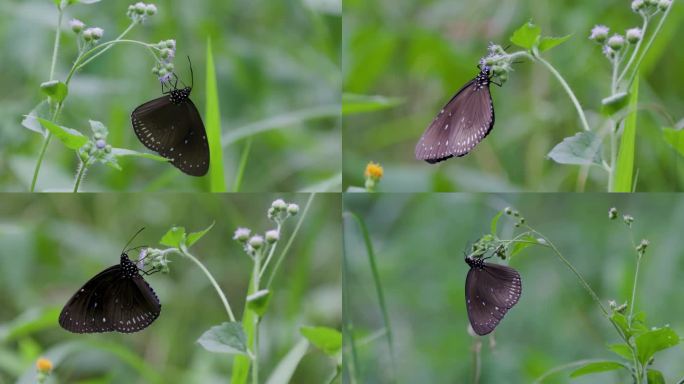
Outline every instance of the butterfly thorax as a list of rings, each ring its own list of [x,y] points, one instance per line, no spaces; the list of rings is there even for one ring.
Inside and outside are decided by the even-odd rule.
[[[472,268],[480,268],[480,269],[484,268],[484,260],[481,258],[465,257],[465,262]]]
[[[487,66],[483,66],[481,70],[475,79],[476,86],[476,90],[479,90],[489,86],[489,85],[491,81],[490,68]]]
[[[139,275],[139,270],[137,266],[131,261],[126,253],[122,253],[120,259],[120,265],[123,277],[128,278],[132,278]]]
[[[169,92],[169,100],[174,104],[180,104],[186,101],[189,97],[191,92],[191,88],[189,87],[184,87],[186,88],[178,89],[174,89]]]

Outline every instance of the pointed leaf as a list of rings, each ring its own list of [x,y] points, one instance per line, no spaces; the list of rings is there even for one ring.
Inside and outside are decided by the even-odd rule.
[[[221,119],[218,86],[212,48],[211,39],[207,37],[206,60],[206,70],[205,87],[206,91],[205,104],[205,125],[210,157],[209,177],[210,189],[211,192],[227,192],[223,163],[223,149],[221,143]]]
[[[671,146],[682,156],[684,156],[684,129],[675,129],[667,127],[662,128],[663,133],[663,137],[666,142]]]
[[[287,353],[274,369],[265,384],[286,384],[290,383],[293,375],[298,365],[308,350],[308,343],[306,339],[302,339]]]
[[[539,51],[543,52],[561,44],[571,38],[573,34],[569,34],[561,37],[542,37],[540,41],[539,47]]]
[[[37,119],[37,117],[41,115],[41,110],[46,109],[44,108],[47,104],[47,100],[43,100],[38,104],[30,111],[28,115],[25,115],[21,123],[22,126],[28,129],[41,134],[41,135],[46,136],[48,132],[45,130]]]
[[[629,361],[633,360],[632,352],[628,345],[624,343],[620,343],[618,344],[614,344],[608,345],[608,349],[613,352],[620,356]]]
[[[537,239],[534,237],[530,235],[525,235],[518,239],[523,241],[525,242],[516,242],[512,244],[512,247],[510,252],[509,257],[513,257],[514,256],[526,248],[537,243],[538,243]]]
[[[89,123],[91,127],[93,134],[99,134],[103,140],[108,136],[108,130],[104,124],[98,121],[93,120],[89,120]]]
[[[665,384],[666,382],[663,375],[660,371],[651,369],[647,369],[647,384]]]
[[[340,331],[327,327],[320,326],[316,327],[300,327],[300,333],[309,340],[309,342],[330,356],[334,356],[340,352],[342,347],[342,335]]]
[[[205,229],[201,231],[195,232],[188,234],[186,244],[189,247],[202,238],[208,231],[212,229],[215,223],[214,221],[210,226]]]
[[[253,310],[259,317],[263,316],[267,309],[272,295],[269,290],[263,289],[265,290],[260,290],[248,296],[246,300],[248,309]]]
[[[61,82],[57,80],[53,80],[42,83],[40,86],[42,92],[53,100],[58,103],[62,102],[66,97],[68,93],[68,88],[65,83]]]
[[[80,148],[88,142],[88,138],[76,130],[58,125],[48,120],[38,117],[36,117],[40,124],[54,135],[66,146],[71,149],[76,150]]]
[[[594,164],[601,165],[602,161],[600,153],[600,149],[601,143],[597,135],[590,131],[584,131],[573,135],[575,136],[565,138],[562,142],[556,145],[549,153],[547,157],[561,164],[568,164],[587,165]]]
[[[185,239],[186,235],[184,227],[172,227],[162,238],[159,243],[170,247],[178,248],[183,240]]]
[[[675,331],[666,327],[645,332],[635,338],[635,342],[637,349],[638,359],[642,364],[646,364],[649,360],[656,352],[673,347],[679,343],[679,338]]]
[[[164,162],[168,161],[168,159],[161,156],[149,153],[139,152],[133,150],[122,148],[112,148],[111,154],[117,157],[137,157],[149,159],[157,161]]]
[[[496,236],[497,232],[498,221],[504,212],[505,211],[501,210],[495,215],[491,222],[490,226],[490,230],[492,235]]]
[[[541,33],[541,28],[531,22],[528,22],[516,30],[510,39],[511,42],[520,47],[524,48],[528,50],[532,49],[537,43]]]
[[[234,354],[243,355],[247,355],[247,343],[245,334],[241,323],[237,322],[225,322],[220,325],[212,327],[201,336],[197,341],[203,348],[210,352]]]
[[[572,378],[594,373],[603,372],[625,368],[625,366],[619,362],[609,361],[599,361],[597,362],[592,362],[585,365],[580,368],[573,371],[570,375],[571,379]]]
[[[616,171],[613,192],[632,192],[633,186],[634,161],[635,153],[636,131],[638,92],[639,77],[636,76],[630,90],[629,105],[630,114],[626,117],[620,143],[616,167]]]

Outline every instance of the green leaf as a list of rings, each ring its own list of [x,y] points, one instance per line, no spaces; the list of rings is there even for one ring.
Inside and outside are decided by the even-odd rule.
[[[203,348],[210,352],[234,354],[243,355],[247,355],[247,346],[246,337],[240,322],[225,322],[220,325],[212,327],[201,336],[197,341]]]
[[[637,116],[638,89],[639,77],[636,76],[630,90],[629,110],[631,111],[629,115],[625,119],[623,132],[620,140],[613,191],[616,192],[632,192],[633,188],[634,159],[635,155],[636,128]]]
[[[267,309],[272,295],[271,291],[264,289],[256,292],[246,297],[247,305],[248,309],[253,310],[259,317],[263,316]]]
[[[534,237],[530,235],[525,235],[518,239],[519,240],[526,241],[524,242],[517,242],[513,243],[509,257],[513,257],[514,256],[526,248],[530,246],[538,243],[537,239]]]
[[[37,119],[37,117],[41,114],[41,110],[44,109],[47,103],[44,99],[32,109],[29,114],[25,115],[21,123],[22,126],[32,131],[39,133],[44,136],[48,135],[46,130],[45,130]]]
[[[629,338],[632,334],[632,333],[627,320],[625,316],[622,314],[618,312],[613,312],[610,318],[620,329],[627,338]]]
[[[308,340],[302,339],[290,350],[276,366],[266,382],[266,384],[286,384],[291,383],[292,377],[298,365],[308,350]]]
[[[625,92],[621,92],[605,98],[601,102],[602,104],[601,111],[604,115],[609,116],[613,115],[624,108],[627,104],[629,100],[629,93]]]
[[[64,145],[70,149],[76,150],[80,148],[89,141],[88,138],[76,130],[58,125],[48,120],[38,117],[36,117],[40,124],[58,138]]]
[[[498,212],[493,218],[490,225],[490,230],[492,235],[496,236],[497,232],[497,228],[498,222],[500,218],[504,212],[504,210],[502,210]]]
[[[65,83],[61,82],[57,80],[53,80],[42,83],[40,86],[42,92],[53,100],[58,103],[62,102],[66,97],[68,93],[68,88]]]
[[[623,358],[629,361],[633,361],[633,357],[632,352],[628,345],[624,343],[620,343],[618,344],[612,344],[608,345],[608,349]]]
[[[562,37],[542,37],[540,41],[539,47],[539,51],[543,52],[561,44],[571,38],[573,34],[569,34]]]
[[[227,188],[225,178],[223,166],[223,155],[221,141],[221,123],[218,93],[218,87],[212,50],[211,39],[207,38],[206,58],[206,94],[205,121],[206,133],[210,152],[210,159],[209,180],[211,192],[227,192]]]
[[[212,229],[215,223],[216,222],[212,222],[212,224],[205,229],[201,231],[189,233],[187,236],[187,240],[186,243],[187,247],[189,247],[202,238],[208,231]]]
[[[600,152],[601,143],[597,135],[590,131],[583,131],[565,139],[554,147],[547,156],[556,162],[562,164],[568,164],[587,165],[594,164],[601,165],[602,163]]]
[[[534,25],[531,21],[526,23],[516,30],[510,39],[511,42],[520,47],[529,50],[533,48],[537,43],[539,39],[541,32],[541,27]]]
[[[121,148],[112,148],[111,154],[117,157],[137,157],[149,159],[162,162],[166,162],[169,160],[161,156],[149,153],[138,152],[133,150]]]
[[[320,326],[316,327],[300,327],[300,333],[309,340],[309,342],[328,355],[333,356],[337,355],[341,351],[342,345],[342,333],[335,329],[327,327]]]
[[[170,247],[178,248],[183,240],[184,240],[186,236],[185,227],[172,227],[162,238],[159,243]]]
[[[648,331],[636,337],[635,342],[637,350],[638,359],[642,364],[646,364],[653,355],[657,352],[674,346],[679,343],[679,337],[671,328],[664,328]]]
[[[675,129],[667,127],[662,128],[663,133],[663,137],[666,142],[671,146],[682,156],[684,156],[684,129]]]
[[[650,384],[664,384],[666,383],[663,375],[660,371],[651,369],[647,369],[647,383]]]
[[[624,365],[618,362],[610,361],[599,361],[589,363],[573,371],[570,375],[571,378],[573,378],[589,374],[609,371],[616,370],[621,368],[625,368]]]
[[[342,98],[342,115],[347,115],[372,112],[393,108],[404,103],[404,99],[393,97],[388,97],[376,95],[363,95],[359,94],[343,93]]]

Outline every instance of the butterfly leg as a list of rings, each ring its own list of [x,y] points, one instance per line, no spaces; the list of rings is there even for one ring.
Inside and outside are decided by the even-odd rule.
[[[162,270],[161,267],[153,267],[146,271],[142,270],[139,270],[146,276],[151,275],[155,273],[159,272]]]

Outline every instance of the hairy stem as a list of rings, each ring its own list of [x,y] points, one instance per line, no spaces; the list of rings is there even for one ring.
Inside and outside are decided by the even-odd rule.
[[[635,65],[629,80],[628,84],[626,85],[626,89],[629,89],[637,74],[642,61],[653,43],[656,37],[659,33],[666,19],[674,5],[674,0],[673,1],[664,13],[654,31],[651,35],[648,42],[643,50],[640,55]]]
[[[186,245],[181,245],[179,253],[194,262],[205,274],[215,289],[218,295],[222,301],[231,322],[236,322],[235,316],[234,316],[228,301],[225,295],[216,281],[212,275],[206,267],[195,257],[188,251]],[[177,250],[174,247],[173,250]]]
[[[63,16],[63,12],[61,8],[62,7],[58,7],[58,18],[57,27],[56,31],[52,57],[49,78],[49,80],[53,80],[56,67],[56,63],[60,44],[61,31],[61,27]]]
[[[609,175],[608,182],[608,192],[614,192],[614,185],[615,173],[618,151],[618,133],[617,135],[618,128],[617,123],[611,119],[611,126],[609,135],[610,143],[610,163],[607,171]]]
[[[252,369],[252,384],[259,384],[259,358],[258,360],[259,352],[259,315],[255,313],[253,318],[254,330],[254,343],[252,349],[253,360]],[[260,288],[261,272],[260,274],[261,266],[261,259],[263,255],[258,252],[254,258],[253,272],[252,282],[253,280],[253,291],[258,292]]]
[[[93,156],[89,156],[85,161],[80,161],[78,171],[73,190],[73,193],[77,193],[81,182],[86,172],[88,167],[90,166],[90,162]]]
[[[101,49],[100,51],[81,64],[78,69],[86,65],[91,61],[111,48],[111,44],[104,43],[106,44],[99,45],[84,54],[84,56],[88,56],[88,52],[91,52],[97,49]],[[107,43],[119,41],[138,23],[134,21],[115,39]]]
[[[270,261],[274,255],[278,242],[276,242],[271,245],[269,250],[268,255],[259,273],[259,278],[261,279],[267,268]],[[278,221],[276,230],[279,235],[280,235],[281,229],[281,223],[279,222]]]
[[[643,21],[641,31],[642,37],[637,43],[630,57],[630,58],[617,79],[618,80],[613,82],[618,84],[624,78],[639,52],[643,40],[643,36],[645,36],[648,25],[648,17],[642,15]]]
[[[584,131],[591,131],[585,115],[581,106],[578,100],[572,90],[564,79],[560,74],[551,64],[535,53],[534,58],[545,66],[556,78],[562,86],[570,98],[575,107],[582,124]]]

